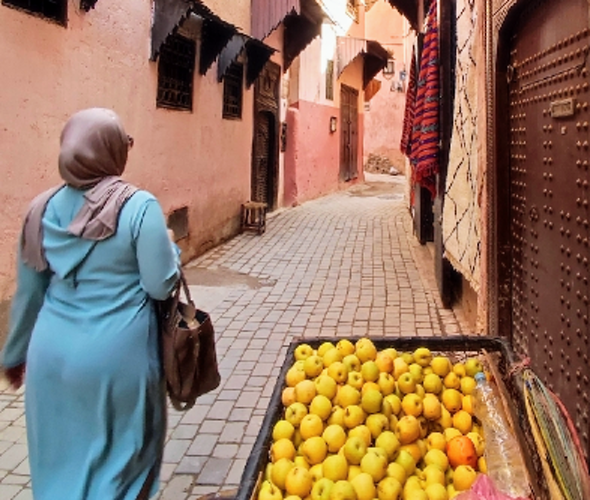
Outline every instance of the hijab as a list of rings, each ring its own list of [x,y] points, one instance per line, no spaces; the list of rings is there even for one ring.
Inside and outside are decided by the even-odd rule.
[[[137,188],[119,178],[125,169],[129,147],[129,139],[117,114],[111,110],[102,108],[91,108],[75,113],[64,126],[60,139],[59,172],[66,185],[85,191],[83,205],[68,227],[68,233],[89,240],[100,241],[108,238],[116,233],[119,213],[128,199],[136,192]],[[48,266],[43,247],[43,229],[42,218],[49,201],[65,185],[61,185],[50,189],[35,198],[32,202],[25,218],[21,235],[21,257],[24,263],[40,272],[45,270]]]

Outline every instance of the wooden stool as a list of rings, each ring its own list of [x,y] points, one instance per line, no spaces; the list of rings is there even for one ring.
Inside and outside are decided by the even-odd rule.
[[[259,235],[265,232],[266,226],[266,218],[267,204],[265,203],[248,201],[241,206],[241,227],[242,231],[249,229],[250,230],[256,230]]]

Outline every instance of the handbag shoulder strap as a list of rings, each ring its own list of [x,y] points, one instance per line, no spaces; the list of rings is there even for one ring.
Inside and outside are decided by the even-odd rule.
[[[194,301],[193,301],[187,281],[183,271],[181,267],[180,270],[180,278],[179,280],[187,300],[191,306],[195,307]]]

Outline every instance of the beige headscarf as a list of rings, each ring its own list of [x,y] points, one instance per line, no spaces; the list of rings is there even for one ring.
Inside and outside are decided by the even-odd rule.
[[[86,190],[84,204],[69,226],[68,232],[82,238],[99,241],[108,238],[116,232],[119,212],[126,202],[138,189],[119,178],[125,169],[129,146],[129,140],[118,116],[111,110],[100,108],[91,108],[76,113],[67,122],[62,132],[59,160],[59,171],[66,184],[77,189]],[[49,201],[64,185],[49,189],[34,199],[29,208],[23,227],[21,238],[21,257],[24,263],[41,272],[48,267],[43,248],[43,235],[42,218]]]

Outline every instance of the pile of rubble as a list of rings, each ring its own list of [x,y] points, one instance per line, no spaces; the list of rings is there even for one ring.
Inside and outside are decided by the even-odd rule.
[[[396,175],[400,174],[399,170],[394,167],[391,161],[387,156],[381,155],[370,154],[364,166],[364,169],[366,172]]]

